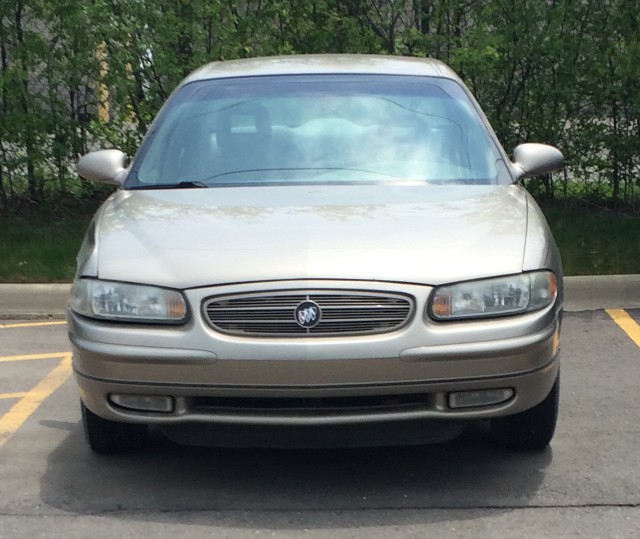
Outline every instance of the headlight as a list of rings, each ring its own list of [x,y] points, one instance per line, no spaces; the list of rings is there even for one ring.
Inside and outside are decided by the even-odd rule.
[[[443,286],[435,288],[428,304],[428,315],[435,320],[448,320],[482,318],[518,314],[541,309],[553,303],[557,295],[557,283],[555,275],[549,271],[540,271],[515,275]]]
[[[179,291],[155,287],[90,279],[79,279],[74,282],[71,295],[70,308],[77,313],[90,317],[118,321],[123,321],[161,323],[179,323],[185,321],[187,314],[187,306],[184,298]]]

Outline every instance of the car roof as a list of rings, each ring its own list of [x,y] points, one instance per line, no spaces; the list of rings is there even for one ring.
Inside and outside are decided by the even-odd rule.
[[[186,84],[194,81],[235,77],[306,74],[367,74],[428,76],[460,80],[453,70],[438,60],[427,58],[355,54],[319,54],[317,55],[297,55],[262,57],[225,61],[212,62],[191,73],[181,84]]]

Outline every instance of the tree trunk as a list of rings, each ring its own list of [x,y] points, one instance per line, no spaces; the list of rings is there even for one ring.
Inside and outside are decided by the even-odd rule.
[[[35,143],[33,129],[31,123],[29,101],[28,103],[29,90],[27,51],[25,50],[23,24],[23,2],[19,1],[16,5],[15,15],[16,35],[17,44],[19,49],[19,57],[22,79],[18,82],[21,86],[21,90],[19,98],[20,107],[23,114],[24,140],[26,157],[27,177],[28,187],[30,199],[35,202],[40,200],[41,190],[38,185],[38,181],[35,174]]]

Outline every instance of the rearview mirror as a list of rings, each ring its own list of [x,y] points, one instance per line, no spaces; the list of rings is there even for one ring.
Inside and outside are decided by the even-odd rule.
[[[127,156],[121,151],[114,149],[109,149],[92,152],[81,157],[76,166],[76,170],[81,177],[89,180],[114,184],[119,185],[124,180],[127,161]]]
[[[516,147],[513,153],[513,165],[516,171],[517,180],[518,179],[542,175],[561,170],[564,166],[564,158],[561,152],[555,147],[548,145],[536,143],[526,143]]]

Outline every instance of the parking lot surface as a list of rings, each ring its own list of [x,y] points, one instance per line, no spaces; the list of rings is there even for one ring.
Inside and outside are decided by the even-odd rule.
[[[0,320],[0,537],[260,537],[608,537],[637,538],[640,531],[640,309],[613,309],[566,313],[563,326],[561,410],[557,433],[550,448],[541,453],[513,453],[493,446],[483,425],[475,426],[453,443],[429,446],[331,450],[277,450],[197,448],[177,446],[158,436],[144,453],[106,458],[92,454],[83,440],[77,393],[71,374],[71,359],[64,321]]]

